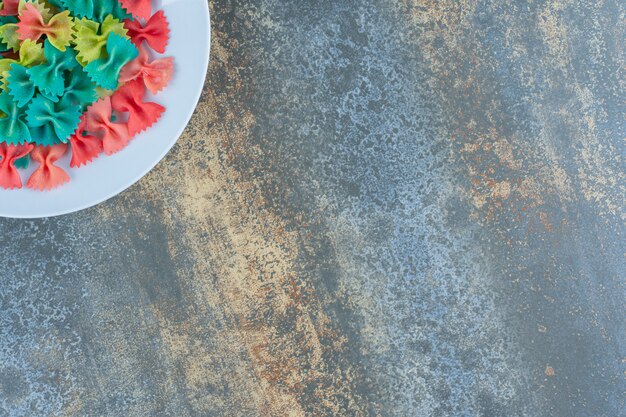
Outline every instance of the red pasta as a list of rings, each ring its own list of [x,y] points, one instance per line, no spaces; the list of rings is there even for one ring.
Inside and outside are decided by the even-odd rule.
[[[31,153],[32,160],[40,164],[38,168],[32,174],[27,183],[27,187],[33,189],[41,191],[50,190],[70,181],[69,175],[61,168],[53,164],[64,155],[68,148],[68,144],[57,144],[52,146],[36,146]]]
[[[124,24],[133,43],[138,47],[145,40],[148,45],[154,50],[159,53],[164,53],[168,44],[170,31],[168,22],[163,11],[161,10],[156,13],[143,25],[138,21],[124,20]]]
[[[120,77],[121,84],[138,78],[142,79],[146,87],[152,94],[156,94],[168,85],[173,75],[174,69],[174,59],[170,57],[151,60],[147,49],[143,46],[139,46],[139,56],[124,67],[121,72]]]
[[[101,139],[96,136],[85,133],[86,117],[83,116],[77,130],[69,139],[71,145],[72,157],[70,164],[70,167],[77,168],[92,162],[99,154],[103,152],[103,145]]]
[[[106,97],[101,99],[88,108],[86,115],[86,130],[90,133],[102,140],[103,149],[106,154],[110,155],[119,151],[126,147],[131,140],[131,136],[128,131],[128,127],[126,123],[119,123],[111,121],[112,117],[111,97]]]
[[[132,136],[148,128],[158,121],[165,109],[164,107],[156,103],[143,101],[145,94],[145,89],[142,80],[135,80],[128,83],[118,90],[111,98],[111,102],[113,109],[119,112],[128,113],[128,120],[127,124],[129,134]]]
[[[22,188],[22,182],[19,174],[14,165],[15,161],[29,154],[35,146],[33,145],[11,145],[4,143],[0,143],[0,187],[6,189]]]

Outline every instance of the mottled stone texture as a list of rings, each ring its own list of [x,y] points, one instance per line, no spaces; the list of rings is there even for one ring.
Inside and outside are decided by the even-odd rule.
[[[0,416],[512,416],[614,417],[626,415],[625,241],[624,4],[618,1],[308,0],[222,0],[212,3],[213,49],[207,84],[194,119],[172,152],[151,174],[123,194],[99,207],[60,218],[36,221],[0,220]]]

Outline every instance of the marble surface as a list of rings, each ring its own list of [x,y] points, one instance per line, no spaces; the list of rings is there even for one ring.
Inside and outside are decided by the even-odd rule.
[[[190,125],[172,152],[143,180],[113,200],[78,214],[36,221],[0,220],[0,416],[479,416],[614,417],[625,414],[626,369],[624,103],[624,4],[618,1],[322,0],[219,0],[211,3],[213,30],[212,59],[201,102]]]

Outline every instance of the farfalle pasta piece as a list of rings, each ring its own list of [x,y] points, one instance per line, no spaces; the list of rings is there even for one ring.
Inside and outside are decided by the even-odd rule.
[[[145,89],[141,80],[135,80],[126,84],[114,93],[111,99],[113,109],[119,112],[128,113],[128,131],[131,136],[141,132],[156,123],[166,109],[158,103],[142,101],[145,95]]]
[[[35,190],[42,191],[50,190],[70,181],[69,175],[61,168],[54,164],[67,152],[68,144],[59,144],[51,146],[38,146],[33,149],[30,154],[32,161],[39,164],[38,168],[31,175],[27,182],[27,187]]]
[[[126,38],[128,31],[122,22],[109,15],[104,20],[101,24],[84,18],[75,21],[75,38],[74,43],[78,61],[84,66],[93,61],[104,57],[106,53],[106,46],[108,37],[112,32]]]
[[[106,154],[110,155],[119,151],[126,147],[131,140],[131,136],[128,131],[128,127],[126,123],[118,123],[112,121],[112,106],[110,97],[104,97],[89,107],[86,113],[86,130],[90,133],[98,137],[102,140],[103,149]]]
[[[151,0],[120,0],[122,7],[126,10],[133,16],[139,19],[149,20],[152,12]]]
[[[101,139],[96,136],[90,134],[85,130],[86,124],[86,114],[81,118],[81,122],[75,133],[70,137],[69,141],[71,145],[72,159],[71,157],[70,167],[77,168],[92,162],[99,154],[103,152],[103,143]]]
[[[173,75],[174,67],[174,59],[170,57],[150,60],[149,53],[143,45],[138,47],[139,51],[138,57],[123,68],[120,75],[120,82],[123,83],[137,79],[142,79],[146,87],[152,94],[156,94],[168,85]]]
[[[18,8],[20,1],[21,0],[3,0],[2,3],[2,7],[0,10],[0,15],[3,16],[13,16],[18,14]]]
[[[159,53],[165,53],[169,39],[170,31],[168,22],[163,11],[158,11],[143,25],[138,21],[125,20],[124,23],[128,30],[128,34],[134,44],[138,46],[145,40],[148,45],[154,50]]]
[[[36,89],[34,83],[31,79],[27,67],[42,62],[44,58],[42,45],[31,40],[27,40],[22,43],[18,59],[10,63],[10,69],[4,73],[2,64],[0,64],[0,71],[3,81],[7,81],[7,87],[10,94],[17,100],[20,107],[24,106],[33,98]]]
[[[0,96],[0,111],[6,115],[6,117],[0,118],[0,131],[2,134],[0,137],[0,142],[4,142],[8,144],[17,145],[26,143],[32,140],[29,128],[23,119],[24,111],[19,105],[7,92],[3,92]]]
[[[30,144],[20,145],[11,145],[4,143],[0,143],[0,188],[12,190],[18,188],[22,188],[22,182],[19,174],[15,166],[16,161],[20,160],[31,152],[34,146]]]
[[[27,111],[27,120],[31,130],[32,141],[38,145],[50,146],[50,145],[67,142],[71,134],[75,131],[79,124],[80,120],[81,109],[80,105],[76,105],[69,102],[64,98],[55,103],[44,95],[40,94],[33,99]]]
[[[129,40],[115,33],[109,35],[106,46],[107,53],[107,57],[95,60],[86,66],[85,70],[92,80],[99,86],[106,89],[112,90],[118,88],[118,81],[121,69],[127,64],[137,57],[138,51]]]
[[[78,64],[75,57],[75,53],[72,49],[68,49],[64,52],[62,52],[52,46],[47,39],[44,43],[44,53],[46,62],[28,69],[28,71],[35,86],[48,96],[60,96],[64,91],[64,72],[70,70]]]
[[[64,52],[72,39],[72,20],[68,10],[62,12],[54,15],[48,19],[45,18],[41,9],[34,5],[37,3],[26,3],[19,13],[19,19],[17,33],[20,40],[31,39],[37,41],[43,36],[56,48]]]

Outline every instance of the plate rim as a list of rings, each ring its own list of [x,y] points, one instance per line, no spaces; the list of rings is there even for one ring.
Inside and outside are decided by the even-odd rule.
[[[36,215],[9,213],[4,213],[0,212],[0,218],[13,219],[41,219],[57,217],[76,213],[94,207],[107,201],[117,196],[136,184],[158,165],[167,155],[178,141],[180,137],[184,132],[194,114],[200,100],[206,81],[210,61],[211,49],[211,33],[212,27],[208,2],[202,1],[204,5],[203,10],[208,23],[207,34],[207,39],[208,47],[203,58],[204,68],[204,77],[205,81],[192,100],[194,104],[184,123],[181,123],[181,126],[171,142],[154,161],[146,165],[146,168],[141,173],[105,195],[87,203],[71,208],[63,209],[42,215]]]

